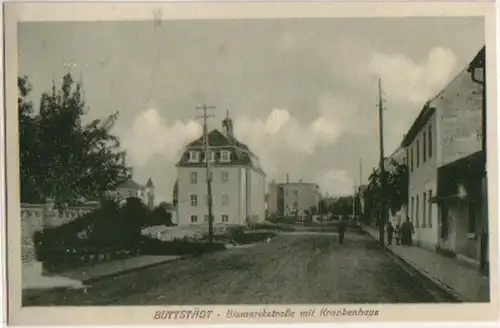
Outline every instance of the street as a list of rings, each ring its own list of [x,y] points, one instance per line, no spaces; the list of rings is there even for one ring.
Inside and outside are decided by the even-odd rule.
[[[262,304],[351,303],[401,303],[434,302],[434,298],[406,273],[399,265],[377,248],[375,241],[368,236],[355,232],[347,232],[344,245],[337,244],[337,234],[294,234],[277,236],[270,241],[250,248],[233,249],[169,263],[94,283],[86,292],[82,290],[62,291],[47,293],[35,300],[26,301],[24,305],[136,305]]]

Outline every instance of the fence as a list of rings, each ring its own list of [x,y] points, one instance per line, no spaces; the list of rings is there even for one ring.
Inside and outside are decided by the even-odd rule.
[[[36,231],[41,231],[46,227],[56,227],[72,221],[96,209],[99,205],[85,205],[74,207],[68,207],[61,209],[55,209],[53,202],[49,200],[44,204],[21,204],[21,223],[22,227],[21,234],[22,260],[23,264],[37,261],[36,260],[35,245],[34,246],[33,236]]]

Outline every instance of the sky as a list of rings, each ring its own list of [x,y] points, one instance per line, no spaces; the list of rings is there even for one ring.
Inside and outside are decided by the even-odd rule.
[[[368,175],[377,164],[379,155],[378,107],[378,78],[381,78],[384,103],[384,136],[385,156],[395,150],[427,100],[440,91],[475,55],[484,44],[484,24],[482,18],[451,17],[419,18],[374,18],[203,20],[96,22],[39,22],[21,23],[18,28],[19,74],[28,76],[33,86],[32,99],[37,107],[42,92],[49,91],[54,80],[58,82],[67,71],[83,82],[84,96],[89,108],[87,120],[119,112],[119,119],[111,132],[119,137],[123,148],[127,151],[127,164],[133,167],[134,180],[144,184],[149,176],[155,184],[157,201],[170,201],[176,176],[175,166],[185,145],[201,135],[198,105],[216,106],[208,128],[220,128],[227,111],[233,120],[236,138],[247,144],[260,159],[268,180],[284,181],[287,172],[290,179],[317,182],[324,194],[343,195],[352,193],[354,185],[366,182]]]

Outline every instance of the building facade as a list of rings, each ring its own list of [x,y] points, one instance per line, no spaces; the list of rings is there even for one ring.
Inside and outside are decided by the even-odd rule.
[[[295,182],[276,183],[274,181],[268,185],[268,208],[269,216],[279,217],[294,216],[302,216],[313,208],[318,208],[321,196],[318,185],[314,183],[302,182],[303,181]]]
[[[208,208],[206,159],[210,161],[210,176],[212,191],[212,211],[214,224],[233,225],[243,225],[260,222],[265,219],[265,185],[266,175],[262,169],[258,157],[244,144],[235,139],[231,118],[227,117],[223,122],[223,133],[216,129],[208,132],[209,153],[205,155],[205,142],[203,136],[187,145],[180,160],[177,164],[177,172],[178,176],[175,188],[174,201],[177,205],[177,225],[193,225],[208,224]]]
[[[451,232],[462,230],[461,226],[468,223],[463,221],[455,210],[454,215],[443,206],[451,199],[461,199],[459,195],[448,195],[443,198],[437,194],[443,192],[442,184],[446,182],[440,181],[440,168],[472,155],[481,149],[481,90],[479,85],[473,81],[466,67],[440,92],[426,104],[414,122],[403,140],[402,145],[406,150],[407,162],[409,170],[408,214],[415,227],[414,239],[419,246],[431,249],[444,249],[453,253],[459,248],[457,243],[461,243],[461,238]],[[463,205],[456,205],[463,208],[459,211],[470,212]]]
[[[112,196],[112,197],[123,200],[127,198],[134,197],[139,198],[148,208],[153,209],[155,205],[155,187],[150,177],[148,179],[145,185],[138,184],[138,183],[131,179],[128,180],[119,185],[116,189],[108,193]]]

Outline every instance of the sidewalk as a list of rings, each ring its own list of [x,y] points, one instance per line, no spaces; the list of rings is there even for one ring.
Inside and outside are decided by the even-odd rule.
[[[39,263],[35,263],[23,266],[22,285],[23,291],[23,295],[28,297],[48,291],[64,288],[72,289],[85,288],[94,281],[119,275],[129,272],[161,264],[183,258],[180,256],[139,256],[125,259],[124,259],[82,267],[68,271],[49,275],[41,275],[41,268]]]
[[[475,269],[455,259],[445,257],[434,252],[415,246],[411,247],[396,245],[387,245],[387,249],[404,261],[441,286],[451,291],[465,302],[490,302],[490,292],[489,279],[481,274]],[[363,229],[373,238],[378,240],[379,234],[378,230],[363,225]]]

